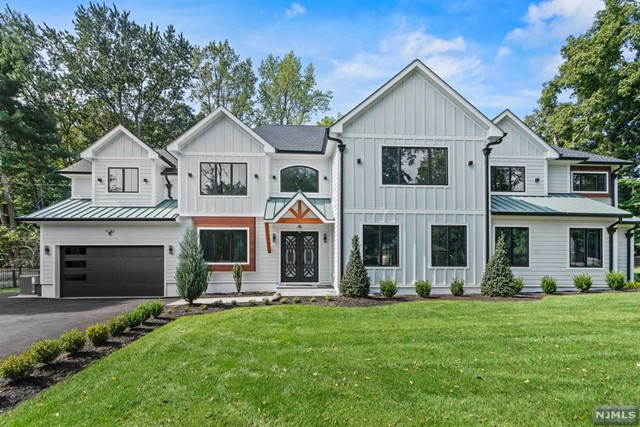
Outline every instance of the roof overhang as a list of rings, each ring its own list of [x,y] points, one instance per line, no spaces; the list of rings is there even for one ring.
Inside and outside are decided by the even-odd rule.
[[[531,216],[554,217],[586,217],[619,218],[629,218],[633,215],[626,211],[592,199],[578,195],[562,193],[563,194],[550,194],[546,196],[525,196],[491,195],[491,215],[500,216]]]
[[[307,215],[299,206],[303,205],[319,219],[323,223],[334,223],[333,219],[329,218],[315,206],[314,199],[307,198],[303,192],[298,192],[280,207],[275,206],[270,206],[270,204],[274,204],[274,201],[281,198],[274,198],[267,200],[265,207],[265,213],[264,218],[265,222],[274,223],[280,222],[288,212],[292,212],[297,218],[302,220]],[[328,199],[320,199],[323,200],[330,200]],[[270,213],[271,209],[274,212]]]
[[[148,153],[148,158],[156,159],[159,158],[158,153],[147,145],[122,125],[118,125],[86,149],[80,154],[81,158],[88,160],[93,160],[95,157],[97,152],[112,141],[118,136],[123,134],[132,140]]]

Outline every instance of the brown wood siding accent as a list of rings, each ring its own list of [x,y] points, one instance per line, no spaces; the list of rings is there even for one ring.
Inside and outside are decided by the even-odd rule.
[[[611,197],[611,168],[606,166],[571,166],[570,169],[569,185],[572,193],[576,193],[585,197]],[[573,191],[573,181],[572,172],[607,172],[607,187],[608,191],[605,193],[598,193],[576,192]]]
[[[243,265],[243,271],[255,271],[255,259],[256,237],[255,229],[256,225],[256,221],[255,217],[193,217],[193,222],[196,228],[204,227],[239,228],[249,228],[249,265]],[[211,271],[232,271],[233,265],[209,265],[208,268]]]
[[[269,253],[269,255],[272,251],[271,246],[271,244],[270,227],[268,222],[267,224],[265,221],[265,231],[267,247],[267,253]]]

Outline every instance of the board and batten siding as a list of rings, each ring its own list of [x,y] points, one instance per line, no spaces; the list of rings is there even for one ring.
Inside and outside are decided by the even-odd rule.
[[[546,161],[543,157],[537,158],[500,157],[492,155],[490,161],[490,166],[508,166],[525,167],[525,192],[506,192],[508,193],[492,192],[495,194],[522,195],[547,195],[545,183],[546,181]]]
[[[521,125],[515,122],[511,117],[506,116],[496,124],[508,134],[503,139],[502,143],[493,147],[492,157],[521,158],[535,158],[544,159],[548,149],[534,139],[523,129]]]
[[[570,182],[570,166],[568,163],[561,161],[552,161],[554,160],[548,162],[548,193],[571,193]]]
[[[129,137],[128,135],[121,133],[113,140],[107,143],[103,148],[96,152],[96,157],[107,158],[148,158],[148,151]]]
[[[71,178],[71,198],[92,198],[92,182],[91,175],[76,175]]]
[[[281,170],[288,167],[295,166],[306,166],[318,170],[319,178],[319,193],[304,193],[309,197],[318,197],[327,198],[331,197],[332,184],[333,178],[331,171],[332,163],[329,157],[319,155],[311,156],[301,156],[282,154],[275,154],[271,156],[271,171],[270,175],[271,181],[271,197],[290,197],[296,194],[291,192],[281,193]],[[276,179],[271,178],[275,175]]]
[[[203,215],[228,215],[255,216],[263,214],[266,200],[266,180],[271,178],[266,169],[266,156],[262,144],[253,138],[241,128],[226,117],[222,117],[211,124],[185,144],[181,150],[178,169],[180,175],[179,184],[179,206],[181,214],[190,216]],[[201,162],[222,162],[247,163],[247,196],[232,196],[200,195],[200,166]]]
[[[558,283],[558,291],[575,290],[572,279],[574,275],[585,273],[592,275],[594,289],[606,287],[604,276],[609,267],[609,238],[606,229],[616,219],[608,218],[601,219],[549,217],[545,218],[537,217],[510,217],[494,215],[492,219],[492,227],[529,227],[529,245],[530,243],[529,267],[512,267],[513,274],[523,278],[525,283],[524,292],[540,292],[540,282],[542,277],[546,275],[554,277]],[[603,266],[599,268],[581,268],[569,267],[570,250],[569,245],[569,228],[598,228],[602,230],[602,236]],[[492,241],[492,252],[494,243]]]
[[[179,243],[185,230],[192,221],[185,221],[181,224],[177,223],[164,224],[150,223],[121,224],[117,223],[83,224],[79,223],[69,224],[40,224],[41,247],[50,246],[50,255],[45,255],[41,250],[41,270],[42,296],[52,298],[60,297],[59,274],[60,246],[165,246],[165,283],[168,289],[175,289],[175,272],[177,265],[177,257],[179,250]],[[169,245],[173,246],[174,254],[170,255],[167,250]],[[114,232],[110,237],[104,229],[110,229]]]
[[[153,182],[155,179],[159,180],[160,176],[156,177],[154,163],[152,159],[112,159],[96,158],[93,162],[93,183],[94,191],[93,204],[99,206],[156,206],[156,195],[153,190]],[[136,193],[110,193],[108,190],[108,168],[137,168],[139,177],[139,191]],[[102,182],[97,181],[100,177]],[[148,182],[144,182],[145,177]]]

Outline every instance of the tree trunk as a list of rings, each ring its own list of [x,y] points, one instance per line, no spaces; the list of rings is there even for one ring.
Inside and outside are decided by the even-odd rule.
[[[0,177],[2,181],[3,189],[4,196],[7,204],[7,212],[9,227],[13,230],[17,229],[17,225],[15,211],[15,205],[11,193],[11,186],[3,164],[2,164],[0,173]],[[0,132],[0,153],[4,159],[7,154],[6,146],[6,142],[4,138],[4,134]]]

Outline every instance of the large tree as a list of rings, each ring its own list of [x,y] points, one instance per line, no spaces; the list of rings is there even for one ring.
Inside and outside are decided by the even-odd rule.
[[[556,76],[544,85],[538,108],[525,120],[544,138],[556,145],[611,155],[634,161],[640,161],[640,64],[639,60],[640,36],[640,5],[634,0],[606,0],[604,9],[597,13],[593,24],[584,34],[577,37],[570,36],[560,51],[564,60]]]
[[[193,73],[193,81],[191,85],[191,99],[197,101],[200,105],[200,112],[207,115],[220,106],[224,107],[245,123],[252,123],[254,115],[253,99],[255,94],[257,78],[252,67],[252,62],[250,58],[241,61],[239,56],[229,44],[227,40],[223,42],[211,42],[202,48],[196,47],[191,58]]]
[[[258,124],[298,125],[308,123],[314,114],[327,112],[332,95],[330,91],[324,92],[317,89],[313,64],[309,64],[303,71],[300,59],[291,51],[281,59],[271,54],[260,64],[258,71],[260,78],[257,99],[259,105]]]
[[[90,3],[88,7],[79,6],[75,13],[74,32],[60,31],[45,26],[45,34],[52,42],[49,54],[66,75],[71,87],[78,89],[78,94],[84,105],[107,113],[107,118],[99,123],[108,128],[118,124],[127,125],[138,136],[155,146],[169,139],[153,128],[158,117],[171,117],[170,112],[183,102],[191,77],[190,59],[192,48],[187,40],[170,25],[163,31],[153,24],[140,25],[131,19],[128,12],[112,7]],[[98,111],[89,114],[102,115]]]

